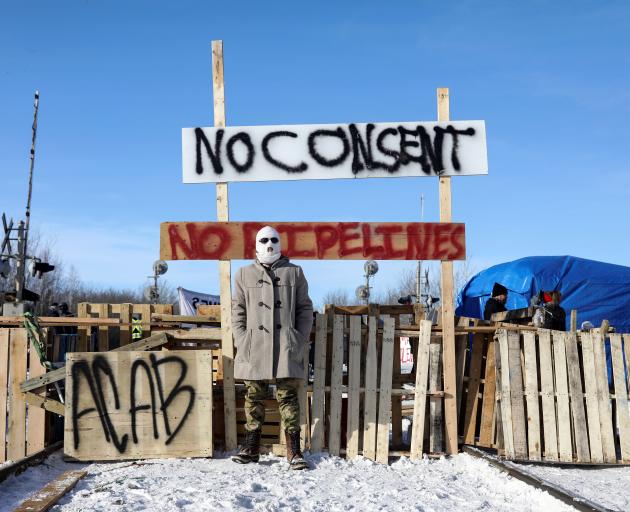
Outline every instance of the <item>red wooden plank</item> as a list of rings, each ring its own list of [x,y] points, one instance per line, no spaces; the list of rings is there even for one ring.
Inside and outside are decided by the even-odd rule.
[[[465,225],[460,223],[373,223],[351,222],[303,222],[275,223],[253,222],[167,222],[161,224],[160,258],[167,260],[217,260],[250,259],[255,258],[255,235],[260,228],[266,225],[274,226],[281,236],[283,254],[293,259],[336,259],[421,260],[465,260]]]

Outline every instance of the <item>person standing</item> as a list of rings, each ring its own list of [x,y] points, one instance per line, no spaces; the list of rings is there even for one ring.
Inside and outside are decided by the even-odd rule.
[[[492,315],[495,313],[506,311],[507,309],[505,305],[508,297],[508,291],[506,287],[499,283],[494,282],[491,298],[486,303],[484,310],[484,320],[491,320]]]
[[[244,379],[246,388],[245,411],[247,421],[245,443],[231,460],[242,464],[258,462],[262,427],[265,416],[264,401],[268,394],[270,384],[275,384],[282,424],[286,439],[287,457],[291,469],[308,469],[308,464],[301,453],[298,390],[305,377],[304,356],[309,340],[313,322],[313,306],[308,294],[308,284],[301,267],[291,263],[281,252],[280,236],[274,228],[266,226],[256,234],[256,261],[237,272],[232,300],[232,322],[235,345],[237,350],[234,369],[235,378]]]
[[[541,318],[537,325],[534,321],[534,325],[540,327],[558,331],[566,331],[566,313],[560,304],[561,298],[561,293],[557,289],[549,292],[540,292],[539,296],[540,298],[541,306],[538,310],[540,313]]]

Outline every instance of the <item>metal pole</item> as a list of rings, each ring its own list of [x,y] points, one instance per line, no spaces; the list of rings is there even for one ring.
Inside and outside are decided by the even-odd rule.
[[[32,128],[32,143],[30,151],[29,164],[29,180],[27,201],[26,210],[26,222],[20,222],[20,231],[18,235],[20,242],[18,242],[19,254],[17,265],[16,288],[17,301],[21,302],[23,298],[23,292],[25,284],[26,257],[27,251],[28,235],[30,224],[30,216],[35,154],[39,100],[39,91],[35,91],[34,104],[34,118]]]
[[[25,226],[24,221],[20,221],[18,227],[18,236],[17,240],[18,244],[18,256],[16,264],[16,275],[15,279],[16,297],[16,302],[21,302],[23,298],[23,291],[25,284],[25,256],[26,252],[25,247]]]

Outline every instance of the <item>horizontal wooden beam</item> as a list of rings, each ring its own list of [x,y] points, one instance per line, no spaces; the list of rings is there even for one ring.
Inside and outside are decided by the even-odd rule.
[[[60,402],[56,400],[48,398],[42,397],[32,392],[25,392],[23,394],[25,402],[31,405],[39,407],[61,416],[65,416],[65,406]]]
[[[281,238],[283,254],[292,259],[348,260],[354,259],[399,260],[462,260],[466,258],[465,243],[465,225],[458,223],[374,223],[352,222],[296,222],[280,223],[250,222],[167,222],[161,224],[160,239],[160,257],[165,260],[218,260],[251,259],[255,258],[256,232],[264,226],[271,225],[277,229]]]
[[[196,328],[188,330],[184,329],[172,330],[167,331],[168,336],[174,340],[187,340],[210,341],[221,342],[221,328]]]
[[[495,322],[503,322],[520,319],[525,319],[533,317],[535,312],[535,308],[531,306],[530,307],[510,310],[505,311],[492,314],[491,320]]]
[[[37,317],[37,320],[40,326],[44,327],[49,326],[63,326],[84,325],[117,326],[121,324],[120,318],[87,318],[65,317]],[[0,316],[0,326],[11,325],[21,326],[24,321],[24,317],[20,316]]]
[[[151,317],[152,321],[166,323],[179,323],[198,324],[213,323],[220,322],[220,314],[218,317],[214,316],[206,316],[208,315],[200,316],[175,315],[159,314],[153,314]]]

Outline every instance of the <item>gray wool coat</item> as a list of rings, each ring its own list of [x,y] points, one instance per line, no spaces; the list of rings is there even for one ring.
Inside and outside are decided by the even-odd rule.
[[[308,284],[300,266],[292,264],[286,257],[282,257],[267,269],[257,261],[238,270],[232,295],[232,325],[236,352],[234,372],[235,378],[249,380],[266,380],[278,378],[304,378],[305,372],[303,360],[313,323],[313,306],[308,294]]]

